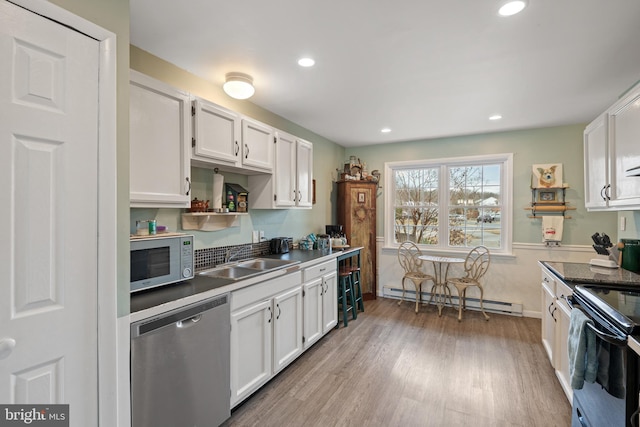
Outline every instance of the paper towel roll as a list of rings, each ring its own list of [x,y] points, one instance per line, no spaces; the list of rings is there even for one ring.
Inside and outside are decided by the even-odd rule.
[[[223,193],[224,181],[224,176],[217,173],[213,175],[213,187],[212,208],[216,209],[218,208],[222,208]]]

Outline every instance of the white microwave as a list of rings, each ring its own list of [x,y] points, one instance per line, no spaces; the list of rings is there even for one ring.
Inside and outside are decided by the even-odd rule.
[[[130,291],[134,292],[178,282],[194,278],[193,267],[194,258],[193,235],[175,235],[173,236],[160,236],[144,238],[132,238],[130,242]]]

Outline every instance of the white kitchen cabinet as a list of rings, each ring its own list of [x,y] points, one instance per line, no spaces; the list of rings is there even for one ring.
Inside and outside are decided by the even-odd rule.
[[[273,320],[274,334],[274,343],[273,347],[274,351],[273,370],[274,374],[278,372],[294,360],[302,353],[303,347],[303,309],[302,286],[297,287],[277,296],[273,298],[274,321]]]
[[[589,210],[603,209],[608,207],[608,200],[610,189],[608,153],[608,143],[607,145],[608,133],[607,129],[608,123],[607,115],[605,112],[596,119],[585,128],[583,144],[584,148],[584,171],[585,193],[585,207]]]
[[[274,144],[274,129],[267,125],[246,117],[242,119],[242,139],[243,143],[242,150],[242,164],[244,168],[251,168],[259,171],[268,172],[272,172],[274,164],[273,160],[274,154],[273,146]]]
[[[313,145],[309,142],[278,130],[275,137],[275,170],[273,175],[260,175],[250,176],[248,182],[252,208],[261,209],[299,208],[308,208],[312,207],[313,189]]]
[[[611,183],[612,183],[609,205],[617,209],[635,209],[640,208],[640,177],[634,176],[627,177],[625,172],[640,165],[640,83],[611,107],[608,112],[609,151]]]
[[[637,143],[640,138],[640,84],[638,84],[604,113],[587,126],[584,133],[584,153],[585,207],[589,210],[635,210],[640,208],[640,177],[634,176],[627,176],[626,172],[630,169],[640,166],[640,150]]]
[[[302,353],[303,316],[302,309],[302,276],[300,272],[295,272],[232,292],[231,297],[231,368],[230,376],[231,384],[231,407],[235,406],[255,391]]]
[[[541,265],[542,273],[542,281],[541,285],[543,309],[542,318],[542,342],[549,359],[562,388],[568,400],[572,403],[572,390],[570,384],[568,349],[568,338],[571,309],[565,299],[571,295],[571,289],[545,267]]]
[[[308,348],[337,325],[337,280],[336,261],[331,261],[306,269],[303,274],[304,282],[304,348]]]
[[[131,69],[130,74],[130,207],[169,207],[174,208],[189,207],[191,186],[190,177],[190,142],[191,138],[190,101],[188,94]]]
[[[242,166],[241,139],[241,120],[240,115],[203,99],[195,98],[192,106],[193,126],[194,134],[192,144],[192,163],[197,166],[202,164],[206,165],[210,163],[240,168]]]

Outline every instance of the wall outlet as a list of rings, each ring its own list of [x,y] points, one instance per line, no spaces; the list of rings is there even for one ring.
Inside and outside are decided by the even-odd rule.
[[[263,230],[260,230],[259,233],[259,241],[261,242],[265,240],[265,234]]]
[[[259,243],[260,241],[259,235],[259,231],[257,230],[253,230],[252,233],[252,243]]]
[[[621,216],[620,219],[620,231],[626,231],[626,218],[625,216]]]

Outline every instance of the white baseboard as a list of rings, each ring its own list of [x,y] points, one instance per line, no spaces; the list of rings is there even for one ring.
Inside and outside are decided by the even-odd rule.
[[[518,303],[490,300],[485,299],[483,303],[485,311],[516,316],[523,317],[523,305]],[[383,289],[383,297],[396,299],[400,299],[402,296],[402,289],[393,287],[385,286]],[[472,310],[480,310],[480,302],[478,298],[474,298],[466,297],[466,308]],[[405,299],[411,301],[416,301],[416,290],[407,288],[405,292]],[[422,300],[424,303],[428,303],[431,297],[431,293],[422,291]],[[459,300],[457,295],[452,295],[452,303],[457,308]]]

